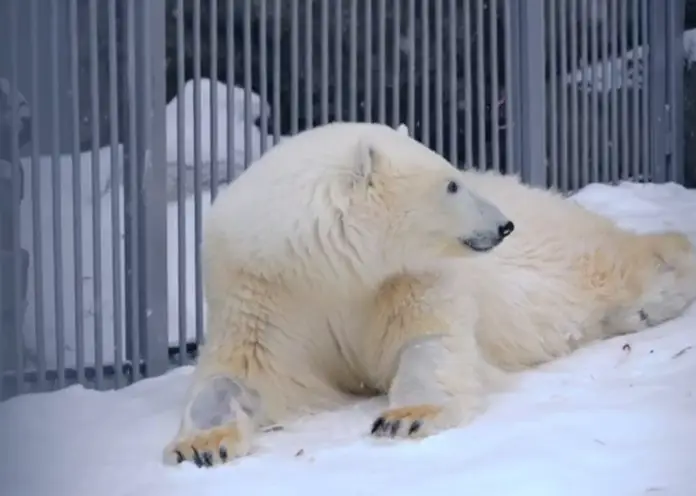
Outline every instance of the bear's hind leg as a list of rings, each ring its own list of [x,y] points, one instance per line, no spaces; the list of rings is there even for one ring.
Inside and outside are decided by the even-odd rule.
[[[682,315],[696,299],[696,249],[685,234],[674,232],[638,234],[627,234],[632,249],[622,251],[626,265],[623,269],[625,290],[617,293],[629,295],[609,310],[604,320],[604,337],[611,337],[635,332],[659,325]]]
[[[191,461],[199,467],[216,465],[237,457],[244,456],[250,452],[252,438],[259,422],[261,411],[261,403],[259,395],[252,389],[244,385],[242,381],[227,375],[209,375],[195,379],[183,416],[179,432],[175,439],[164,449],[164,462],[171,465]]]

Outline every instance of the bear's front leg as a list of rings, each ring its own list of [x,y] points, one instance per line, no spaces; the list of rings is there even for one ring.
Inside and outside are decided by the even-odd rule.
[[[261,404],[258,394],[239,380],[228,375],[212,375],[195,378],[184,412],[179,432],[174,440],[164,449],[164,463],[172,465],[188,461],[195,463],[199,467],[208,467],[225,462],[236,457],[247,455],[251,449],[251,441],[258,424]]]
[[[481,408],[483,394],[480,377],[479,358],[473,336],[431,335],[407,341],[401,353],[397,370],[389,391],[389,407],[372,423],[371,434],[378,437],[424,437],[445,429],[451,428],[471,419]]]

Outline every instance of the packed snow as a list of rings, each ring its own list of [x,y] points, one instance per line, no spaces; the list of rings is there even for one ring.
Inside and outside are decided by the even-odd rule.
[[[260,434],[254,455],[216,468],[200,470],[190,463],[168,468],[161,463],[161,450],[176,430],[186,384],[193,367],[185,367],[114,392],[96,392],[77,385],[58,392],[20,396],[0,405],[0,444],[7,453],[0,467],[0,484],[14,496],[89,496],[95,494],[102,496],[281,495],[464,494],[510,496],[633,496],[652,493],[674,496],[693,496],[696,486],[696,308],[692,307],[684,316],[642,333],[595,343],[563,359],[519,375],[519,382],[510,391],[493,397],[491,407],[473,423],[420,441],[377,441],[366,436],[371,421],[384,404],[383,398],[357,402],[353,408],[315,415],[287,425],[280,431]],[[613,218],[626,228],[644,231],[682,229],[696,244],[696,192],[671,183],[663,185],[625,183],[617,186],[591,184],[570,199]]]

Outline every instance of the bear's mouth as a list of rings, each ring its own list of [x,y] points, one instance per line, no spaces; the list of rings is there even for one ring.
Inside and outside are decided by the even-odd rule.
[[[499,237],[475,236],[477,237],[459,238],[459,242],[470,249],[475,252],[483,253],[491,250],[501,243],[503,238]]]

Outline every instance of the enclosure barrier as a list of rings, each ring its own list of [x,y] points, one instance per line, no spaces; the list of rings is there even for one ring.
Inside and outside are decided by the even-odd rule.
[[[329,0],[6,0],[0,3],[0,341],[0,398],[80,384],[101,389],[119,387],[191,362],[204,336],[205,312],[200,269],[201,219],[216,193],[270,147],[287,136],[329,121],[372,121],[407,125],[413,136],[460,167],[475,167],[519,173],[526,182],[571,192],[591,182],[682,180],[681,141],[682,2],[669,0]]]

